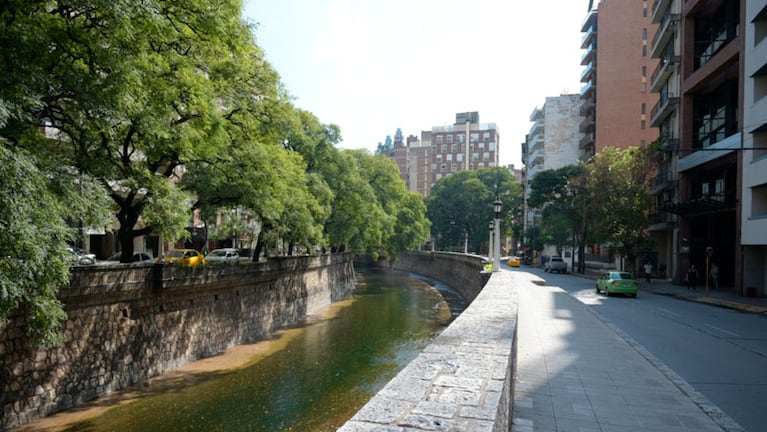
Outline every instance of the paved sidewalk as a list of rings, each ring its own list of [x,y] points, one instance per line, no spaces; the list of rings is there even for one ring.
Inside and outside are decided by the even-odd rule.
[[[516,283],[519,288],[518,355],[516,369],[513,409],[513,432],[614,432],[661,431],[665,432],[688,431],[743,431],[738,425],[643,348],[592,310],[559,288]]]
[[[709,289],[707,294],[705,285],[699,286],[694,290],[688,290],[686,286],[674,285],[667,281],[660,279],[654,279],[649,284],[643,279],[639,281],[641,290],[653,292],[657,294],[668,295],[676,297],[685,300],[700,302],[740,310],[745,312],[767,314],[767,298],[761,297],[747,297],[736,294],[731,287],[722,287],[718,290]]]

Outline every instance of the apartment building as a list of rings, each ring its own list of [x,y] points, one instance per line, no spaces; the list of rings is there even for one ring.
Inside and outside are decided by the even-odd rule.
[[[748,295],[767,295],[765,288],[767,284],[767,0],[747,0],[744,23],[745,37],[743,52],[744,65],[743,72],[744,81],[743,140],[743,165],[741,229],[741,241],[743,253],[743,294]]]
[[[679,227],[677,215],[664,210],[679,202],[678,191],[678,172],[677,167],[679,144],[679,100],[681,84],[681,28],[680,24],[682,0],[658,0],[652,4],[652,21],[657,27],[650,44],[651,57],[657,59],[658,63],[650,76],[650,90],[660,96],[651,110],[649,120],[652,127],[658,128],[659,134],[656,144],[658,151],[655,157],[657,166],[650,193],[653,198],[653,204],[650,214],[650,225],[648,230],[656,251],[656,269],[663,268],[659,273],[660,277],[673,280],[677,278],[679,267]]]
[[[658,96],[650,91],[650,75],[659,61],[650,55],[650,37],[658,26],[651,21],[650,6],[647,0],[603,0],[589,2],[589,11],[582,25],[583,36],[581,47],[584,51],[581,62],[584,67],[581,77],[582,87],[580,96],[583,101],[579,131],[584,134],[579,144],[582,151],[581,158],[585,160],[606,147],[627,148],[633,146],[646,146],[658,138],[658,129],[649,124],[650,108],[656,103]]]
[[[700,269],[706,269],[709,262],[716,262],[720,270],[720,285],[739,291],[742,289],[742,260],[740,244],[741,212],[741,196],[743,128],[743,37],[744,9],[741,0],[685,0],[680,7],[680,84],[678,106],[679,149],[676,164],[678,175],[678,200],[663,207],[665,211],[678,217],[678,239],[675,281],[681,283],[684,272],[693,263]],[[671,92],[665,102],[662,96],[657,111],[663,110],[665,105],[674,103]]]
[[[555,97],[547,97],[541,108],[536,107],[532,112],[529,119],[533,123],[522,146],[522,161],[526,168],[524,189],[525,197],[525,209],[523,223],[526,232],[529,227],[537,225],[537,221],[540,217],[540,210],[527,207],[527,199],[530,190],[529,186],[536,174],[545,170],[553,170],[578,163],[582,151],[579,146],[583,136],[579,129],[582,107],[584,103],[579,94],[566,94]]]
[[[422,131],[420,140],[414,136],[409,136],[406,142],[402,143],[402,135],[400,129],[395,136],[392,150],[386,154],[397,162],[401,177],[407,182],[409,190],[420,193],[425,197],[429,195],[432,187],[436,181],[453,173],[464,170],[474,170],[499,166],[499,151],[500,135],[498,129],[494,123],[483,124],[479,122],[479,112],[456,113],[455,124],[447,126],[435,126],[430,130]]]

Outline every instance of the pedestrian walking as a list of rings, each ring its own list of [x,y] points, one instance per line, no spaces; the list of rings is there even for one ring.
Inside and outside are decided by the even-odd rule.
[[[652,264],[648,261],[643,265],[646,281],[648,284],[652,283],[652,274],[653,268]]]
[[[719,273],[719,269],[716,263],[712,263],[709,276],[711,281],[712,289],[716,290],[718,289]]]
[[[692,264],[689,268],[686,275],[687,283],[688,290],[695,290],[698,277],[698,273],[696,268],[694,264]]]

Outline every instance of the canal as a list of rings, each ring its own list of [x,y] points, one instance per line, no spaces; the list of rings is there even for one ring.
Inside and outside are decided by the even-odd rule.
[[[353,298],[330,306],[319,315],[310,317],[303,325],[280,332],[271,340],[234,348],[223,355],[206,359],[122,393],[127,395],[89,404],[88,415],[66,414],[49,418],[36,429],[34,424],[20,430],[106,431],[335,431],[420,352],[467,305],[453,291],[432,281],[383,270],[358,269],[358,282]]]

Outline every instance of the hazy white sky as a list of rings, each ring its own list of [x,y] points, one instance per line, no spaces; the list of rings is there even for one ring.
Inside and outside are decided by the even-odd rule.
[[[315,114],[321,122],[339,124],[343,139],[341,148],[364,148],[374,152],[377,144],[400,128],[405,136],[416,135],[432,127],[453,124],[457,112],[479,111],[481,123],[495,123],[500,131],[500,163],[521,166],[520,145],[530,128],[529,115],[536,106],[541,107],[546,97],[580,92],[581,26],[587,14],[588,0],[464,0],[246,0],[245,18],[257,24],[256,39],[299,107]]]

